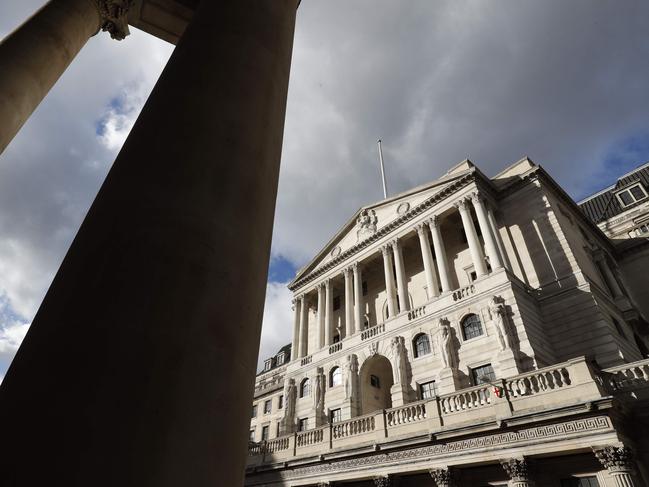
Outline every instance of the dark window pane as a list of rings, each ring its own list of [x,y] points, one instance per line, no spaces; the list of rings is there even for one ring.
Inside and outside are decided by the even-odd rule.
[[[374,375],[370,375],[370,382],[371,386],[378,388],[380,388],[380,381],[379,377]]]
[[[341,301],[340,296],[337,296],[333,298],[333,310],[337,310],[340,309],[341,305]]]
[[[482,383],[492,382],[496,379],[495,374],[491,364],[485,364],[485,365],[472,369],[472,376],[474,385],[478,385]]]
[[[430,343],[427,334],[420,334],[415,338],[414,349],[414,353],[416,358],[426,355],[430,353]]]
[[[430,399],[436,396],[437,394],[436,390],[435,381],[429,381],[431,382],[424,383],[420,385],[420,393],[421,399]]]
[[[624,206],[626,206],[631,205],[634,201],[627,189],[626,191],[625,191],[618,193],[621,200]]]
[[[330,422],[333,423],[340,422],[341,420],[341,410],[339,407],[338,409],[334,409],[330,411]]]
[[[644,198],[645,194],[641,187],[637,186],[632,186],[629,190],[634,198],[636,200],[640,200]]]
[[[463,320],[462,325],[462,330],[464,339],[467,340],[474,338],[483,334],[482,326],[480,319],[477,315],[473,314],[468,316]]]

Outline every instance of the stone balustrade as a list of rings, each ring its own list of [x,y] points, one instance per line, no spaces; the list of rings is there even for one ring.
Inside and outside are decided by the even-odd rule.
[[[290,441],[289,437],[285,436],[266,441],[265,447],[265,451],[271,453],[277,452],[289,449],[290,445]]]
[[[332,432],[331,436],[332,440],[344,438],[374,431],[375,430],[376,422],[374,414],[371,415],[363,416],[340,422],[335,423],[331,425]]]
[[[411,403],[403,406],[386,410],[386,419],[387,427],[389,428],[404,424],[408,424],[425,420],[427,418],[426,407],[428,400],[424,400],[415,403]]]
[[[459,301],[467,297],[472,295],[476,293],[476,288],[474,284],[458,289],[452,292],[453,301]]]
[[[491,394],[492,385],[481,385],[444,395],[439,397],[440,405],[443,413],[448,414],[463,412],[469,409],[474,409],[488,406],[492,403]]]
[[[605,369],[601,371],[603,381],[606,387],[613,392],[634,390],[640,388],[649,386],[649,359],[645,359],[634,363],[622,365]]]
[[[321,428],[299,432],[298,432],[296,436],[296,447],[304,447],[309,446],[323,442],[324,438],[324,429],[327,427],[319,427]]]
[[[361,333],[361,340],[366,340],[377,336],[385,332],[385,325],[386,324],[382,323],[370,328],[369,328],[365,330]]]
[[[329,353],[330,355],[339,351],[342,350],[343,346],[343,342],[338,342],[329,346]]]
[[[510,397],[515,397],[526,396],[540,393],[547,390],[556,389],[569,386],[571,383],[570,374],[568,368],[563,366],[551,366],[521,375],[505,380],[505,387]]]
[[[426,306],[422,306],[417,308],[416,308],[408,312],[408,320],[411,321],[426,315]]]
[[[302,358],[300,363],[302,367],[303,366],[310,364],[312,361],[313,356],[312,355],[308,355],[308,356]]]

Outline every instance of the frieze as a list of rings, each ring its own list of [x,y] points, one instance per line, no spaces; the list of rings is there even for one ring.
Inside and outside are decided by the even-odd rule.
[[[440,443],[428,446],[393,452],[385,452],[347,460],[333,461],[329,463],[297,468],[290,471],[282,472],[282,477],[289,478],[339,471],[345,471],[360,467],[368,467],[393,463],[405,460],[426,457],[430,457],[474,450],[481,450],[533,440],[554,438],[579,433],[610,429],[612,426],[609,418],[605,416],[598,416],[542,426],[455,441]]]

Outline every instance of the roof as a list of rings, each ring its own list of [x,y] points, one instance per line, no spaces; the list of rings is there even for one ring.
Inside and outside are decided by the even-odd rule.
[[[268,360],[271,360],[271,367],[266,370],[262,369],[261,371],[257,373],[257,376],[264,374],[284,365],[291,360],[291,355],[292,343],[288,343],[279,349],[279,351],[273,356],[266,358],[264,361],[265,364]],[[277,361],[277,357],[283,353],[286,355],[283,362],[278,364]]]
[[[643,185],[645,189],[649,188],[649,161],[630,172],[629,172],[620,177],[614,184],[582,200],[578,204],[582,210],[595,224],[611,218],[622,213],[641,203],[639,201],[626,207],[622,207],[615,195],[616,192],[639,182]]]

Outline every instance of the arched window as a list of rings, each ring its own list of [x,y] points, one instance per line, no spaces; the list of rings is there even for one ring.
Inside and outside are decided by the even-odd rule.
[[[336,366],[331,369],[329,376],[329,383],[330,387],[334,387],[339,385],[342,384],[342,372],[340,368]]]
[[[300,396],[301,398],[306,397],[310,395],[310,381],[308,378],[304,378],[300,385]]]
[[[477,337],[483,334],[482,324],[479,317],[474,314],[470,314],[463,319],[462,323],[462,327],[463,339],[468,340]]]
[[[428,336],[424,333],[419,333],[421,334],[417,334],[413,340],[413,344],[414,356],[416,358],[429,354],[431,352],[430,343]]]

